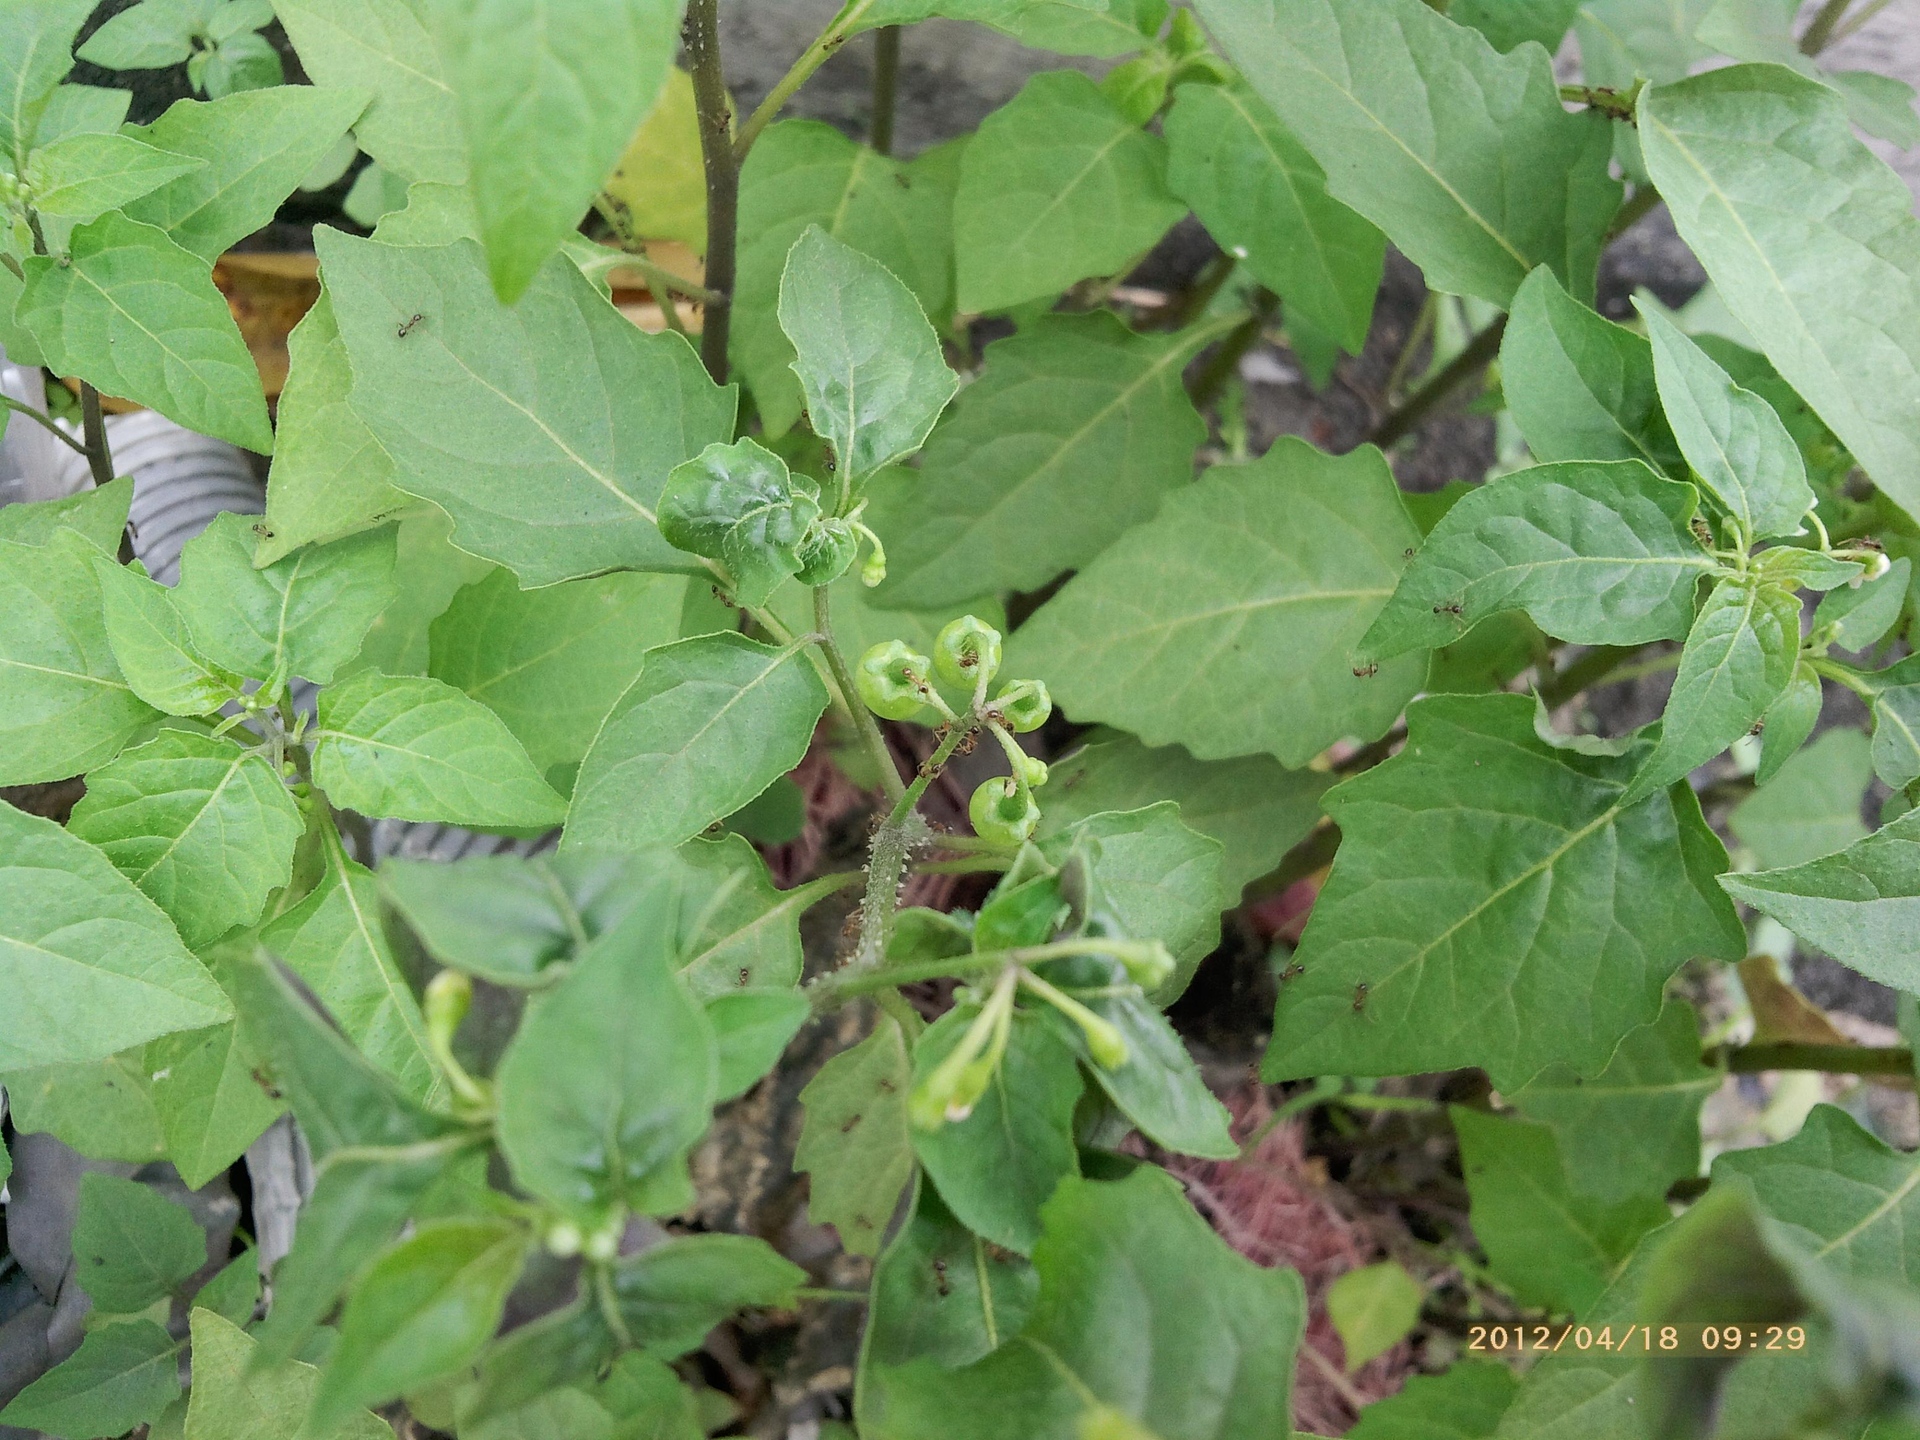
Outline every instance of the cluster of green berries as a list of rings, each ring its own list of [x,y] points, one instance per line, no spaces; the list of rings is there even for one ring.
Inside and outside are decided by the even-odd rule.
[[[984,782],[970,799],[969,814],[977,835],[991,842],[1017,848],[1033,835],[1041,814],[1032,792],[1047,781],[1047,765],[1023,751],[1011,736],[1040,728],[1052,712],[1047,686],[1037,680],[1016,680],[1003,684],[990,700],[987,692],[1001,666],[1002,638],[997,629],[968,614],[949,623],[937,634],[932,657],[918,653],[900,639],[875,644],[862,657],[854,680],[861,700],[874,713],[886,719],[986,726],[1005,750],[1013,773]],[[939,691],[942,684],[969,697],[957,711]]]

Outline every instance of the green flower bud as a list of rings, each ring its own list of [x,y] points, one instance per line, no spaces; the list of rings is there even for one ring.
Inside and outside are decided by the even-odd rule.
[[[424,990],[423,1011],[431,1042],[436,1051],[450,1051],[452,1039],[471,1006],[473,989],[471,979],[459,970],[443,969],[434,976]]]
[[[999,632],[972,615],[965,615],[948,623],[937,635],[934,651],[935,673],[942,682],[971,692],[984,676],[989,682],[998,671],[1001,660],[1002,638]]]
[[[927,657],[911,650],[903,641],[893,640],[873,645],[862,657],[855,675],[855,684],[861,701],[878,716],[893,720],[913,719],[925,707],[924,692],[931,664]]]
[[[547,1230],[544,1243],[548,1251],[557,1257],[567,1258],[580,1253],[584,1238],[579,1226],[570,1221],[562,1220],[554,1224]]]
[[[1039,788],[1046,784],[1050,774],[1048,765],[1037,757],[1025,756],[1021,764],[1021,771],[1029,788]]]
[[[602,1264],[609,1263],[617,1257],[619,1241],[624,1229],[624,1216],[617,1215],[606,1224],[585,1238],[582,1248],[582,1255],[591,1262]]]
[[[1040,817],[1040,811],[1029,792],[1010,777],[990,779],[977,788],[969,802],[969,816],[977,835],[990,843],[1015,849],[1033,835]]]
[[[1164,944],[1158,941],[1117,943],[1112,953],[1120,960],[1133,982],[1150,991],[1163,983],[1173,972],[1176,963],[1171,953]]]
[[[1088,1011],[1072,1017],[1079,1025],[1086,1039],[1090,1053],[1095,1062],[1104,1069],[1116,1069],[1127,1064],[1130,1052],[1126,1041],[1115,1025]]]
[[[1016,733],[1030,732],[1043,726],[1051,714],[1051,699],[1045,683],[1035,680],[1015,681],[1003,688],[1000,694],[993,702],[993,706],[1005,716],[1008,727]]]

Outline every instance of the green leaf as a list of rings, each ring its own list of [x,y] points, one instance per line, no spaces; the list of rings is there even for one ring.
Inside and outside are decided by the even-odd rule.
[[[562,844],[569,849],[627,849],[676,844],[735,811],[800,762],[827,701],[827,692],[806,656],[791,647],[778,651],[729,633],[687,639],[649,652],[640,676],[614,705],[581,766]]]
[[[220,515],[182,551],[179,583],[172,593],[173,604],[185,618],[200,650],[216,663],[253,678],[283,681],[294,675],[325,685],[355,655],[372,621],[399,593],[392,579],[396,544],[391,530],[355,535],[328,545],[305,548],[264,568],[254,568],[255,533],[253,517],[228,511]]]
[[[262,1291],[258,1251],[248,1247],[230,1260],[198,1289],[193,1296],[194,1307],[209,1310],[236,1325],[243,1326],[251,1322]]]
[[[196,646],[187,623],[174,602],[173,593],[134,568],[121,565],[105,553],[90,556],[100,592],[108,642],[128,684],[142,701],[170,715],[210,716],[242,694],[241,678],[211,663]]]
[[[1109,57],[1140,49],[1153,38],[1164,21],[1165,7],[1156,0],[1109,0],[1104,12],[1086,0],[1038,0],[984,22],[1028,46],[1060,54]]]
[[[1647,165],[1682,237],[1704,264],[1720,296],[1790,385],[1813,406],[1891,499],[1912,513],[1920,509],[1920,351],[1920,237],[1905,184],[1854,136],[1840,97],[1823,85],[1774,66],[1741,65],[1655,88],[1642,97],[1638,116]]]
[[[401,594],[374,620],[358,655],[342,670],[342,676],[370,668],[391,675],[426,675],[430,666],[430,625],[448,607],[458,590],[485,577],[497,567],[456,548],[449,542],[453,522],[438,508],[409,501],[413,508],[396,524],[394,581]],[[263,559],[276,542],[266,539],[256,559]]]
[[[674,334],[647,335],[616,311],[567,257],[554,256],[514,307],[502,306],[490,288],[479,247],[467,240],[439,247],[397,247],[323,231],[315,239],[353,371],[351,403],[397,466],[393,480],[448,511],[460,547],[512,567],[525,585],[538,586],[618,568],[680,570],[693,568],[657,534],[653,506],[673,467],[732,434],[734,395],[710,382],[688,343]]]
[[[1508,1094],[1557,1061],[1585,1075],[1603,1071],[1625,1033],[1656,1018],[1665,981],[1694,955],[1733,960],[1744,954],[1744,934],[1711,883],[1726,861],[1690,793],[1678,786],[1629,806],[1621,798],[1647,749],[1643,741],[1616,757],[1557,745],[1535,734],[1535,703],[1524,696],[1426,698],[1408,709],[1409,743],[1395,758],[1329,792],[1326,807],[1345,837],[1295,957],[1304,970],[1282,988],[1264,1074],[1276,1078],[1323,1074],[1408,1074],[1480,1064]],[[1615,895],[1635,896],[1632,906],[1615,906]]]
[[[370,816],[486,827],[536,828],[557,825],[565,816],[565,801],[541,779],[521,744],[490,709],[441,681],[420,677],[391,677],[365,670],[321,692],[317,724],[312,733],[314,779],[335,803]]]
[[[984,120],[962,157],[953,214],[958,307],[965,312],[1002,310],[1059,291],[1089,276],[1114,274],[1131,267],[1186,211],[1168,188],[1166,142],[1132,124],[1089,77],[1063,69],[1034,75],[1015,98]]]
[[[800,1093],[805,1118],[794,1158],[794,1170],[810,1172],[808,1216],[815,1224],[832,1224],[848,1254],[876,1255],[901,1193],[913,1175],[915,1163],[906,1105],[912,1069],[903,1032],[894,1020],[883,1016],[867,1039],[828,1060]]]
[[[764,1241],[752,1236],[710,1234],[673,1237],[615,1265],[611,1287],[622,1318],[635,1345],[643,1352],[665,1360],[699,1348],[708,1332],[738,1310],[753,1305],[788,1309],[796,1303],[794,1288],[807,1282],[806,1272],[782,1257]]]
[[[50,145],[77,134],[105,134],[119,131],[126,118],[132,99],[131,91],[77,84],[62,84],[55,89],[42,116],[36,137],[39,144]]]
[[[285,1108],[268,1097],[253,1073],[257,1062],[238,1038],[236,1025],[230,1024],[164,1037],[147,1045],[144,1062],[150,1068],[152,1101],[165,1139],[166,1153],[190,1188],[200,1188],[225,1172]]]
[[[98,552],[80,535],[59,529],[40,547],[0,540],[0,783],[21,784],[68,778],[109,760],[159,715],[128,686],[114,657],[102,613],[101,591],[91,558]]]
[[[818,486],[807,475],[794,476],[781,458],[745,436],[731,444],[713,444],[673,470],[659,499],[658,521],[663,537],[680,550],[723,562],[732,580],[733,599],[743,607],[761,607],[784,580],[803,570],[802,546],[819,519]]]
[[[930,1358],[874,1373],[864,1396],[863,1430],[880,1440],[987,1440],[1015,1433],[1038,1440],[1138,1433],[1178,1440],[1288,1435],[1291,1375],[1307,1309],[1298,1277],[1287,1269],[1264,1270],[1232,1252],[1190,1208],[1175,1180],[1144,1165],[1118,1183],[1068,1179],[1046,1208],[1044,1236],[1034,1251],[1041,1296],[1023,1329],[994,1352],[959,1370],[943,1370]],[[1138,1425],[1131,1431],[1111,1417],[1115,1411]]]
[[[1768,538],[1796,533],[1815,499],[1798,449],[1777,413],[1764,399],[1736,385],[1724,370],[1662,315],[1650,307],[1640,307],[1650,335],[1662,403],[1692,470],[1750,537]]]
[[[72,231],[69,253],[59,257],[31,256],[25,260],[26,286],[16,306],[17,319],[39,341],[49,365],[63,375],[79,375],[107,393],[149,406],[184,426],[261,453],[271,452],[272,440],[259,374],[203,259],[180,247],[159,229],[112,211]]]
[[[739,1098],[770,1072],[812,1012],[807,997],[796,989],[736,989],[707,998],[706,1013],[715,1032],[718,1055],[717,1103]]]
[[[11,1071],[4,1076],[11,1118],[18,1133],[49,1133],[89,1158],[141,1163],[166,1157],[166,1144],[156,1108],[145,1045],[138,1045],[90,1064],[58,1064]]]
[[[0,154],[18,174],[36,138],[40,120],[58,86],[72,67],[72,42],[94,7],[85,0],[20,0],[0,12]]]
[[[193,1379],[186,1424],[186,1440],[258,1440],[262,1436],[306,1434],[317,1440],[383,1440],[391,1428],[372,1414],[357,1412],[331,1427],[303,1430],[321,1377],[315,1367],[292,1360],[269,1361],[257,1341],[229,1320],[205,1308],[196,1308],[191,1315]]]
[[[1230,900],[1250,881],[1271,871],[1291,847],[1304,838],[1320,820],[1320,796],[1333,781],[1329,774],[1311,770],[1287,770],[1265,755],[1222,761],[1198,761],[1177,746],[1149,748],[1130,736],[1111,731],[1095,734],[1092,742],[1052,764],[1039,831],[1043,839],[1097,813],[1138,809],[1170,798],[1178,803],[1183,824],[1222,843],[1221,890]]]
[[[1833,729],[1785,763],[1778,773],[1732,809],[1728,824],[1740,841],[1753,850],[1760,869],[1776,869],[1798,865],[1844,848],[1867,836],[1860,809],[1872,774],[1868,740],[1858,729]]]
[[[1893,560],[1884,574],[1857,587],[1845,586],[1828,591],[1816,609],[1812,627],[1817,633],[1829,624],[1836,627],[1830,644],[1841,651],[1863,651],[1878,645],[1902,619],[1909,594],[1913,567],[1911,558],[1904,556]]]
[[[79,47],[78,56],[89,63],[111,70],[158,69],[183,64],[195,50],[195,37],[204,35],[208,20],[218,0],[143,0],[109,19]]]
[[[1920,957],[1916,957],[1911,937],[1920,912],[1920,811],[1910,811],[1845,850],[1789,868],[1720,877],[1720,883],[1732,897],[1780,922],[1804,941],[1867,976],[1904,991],[1920,989]]]
[[[151,125],[135,128],[133,135],[165,150],[207,162],[127,206],[127,216],[165,230],[176,243],[210,263],[237,242],[269,223],[284,200],[366,109],[367,91],[279,85],[234,94],[209,102],[179,100]]]
[[[1445,13],[1452,21],[1481,31],[1497,51],[1508,53],[1529,40],[1540,44],[1551,54],[1556,52],[1572,24],[1582,0],[1454,0]]]
[[[417,501],[392,486],[393,463],[348,403],[353,376],[329,295],[324,291],[288,336],[289,373],[278,403],[275,452],[268,477],[266,527],[254,557],[257,564],[271,565],[308,543],[328,541],[381,524]]]
[[[1576,300],[1592,295],[1596,260],[1621,192],[1606,172],[1611,150],[1611,124],[1593,111],[1574,115],[1563,109],[1549,56],[1536,49],[1498,55],[1481,34],[1452,23],[1417,0],[1200,0],[1197,12],[1250,82],[1327,172],[1330,194],[1378,225],[1424,272],[1430,287],[1506,305],[1535,266],[1548,265]]]
[[[1365,343],[1384,262],[1384,237],[1373,225],[1328,195],[1326,172],[1251,88],[1242,82],[1230,85],[1182,84],[1164,126],[1169,149],[1168,185],[1190,206],[1222,249],[1241,257],[1254,277],[1283,298],[1289,317],[1303,317],[1350,353],[1358,353]]]
[[[676,67],[669,70],[658,98],[628,142],[605,184],[606,193],[624,208],[633,233],[643,237],[682,241],[700,255],[706,252],[706,189],[694,87],[687,71]]]
[[[1716,756],[1760,721],[1794,676],[1800,641],[1800,601],[1793,593],[1764,584],[1728,580],[1719,584],[1707,599],[1688,634],[1655,749],[1627,793],[1629,804],[1681,778]]]
[[[1568,294],[1544,265],[1529,275],[1513,298],[1510,320],[1501,344],[1501,389],[1534,457],[1541,462],[1640,460],[1658,473],[1685,477],[1680,451],[1662,409],[1651,348],[1646,338],[1606,320]]]
[[[794,363],[813,430],[831,445],[843,487],[856,486],[877,471],[918,451],[960,382],[944,361],[939,341],[911,290],[885,266],[813,225],[796,241],[783,269],[778,308],[779,323],[798,354]]]
[[[610,708],[641,671],[643,651],[676,639],[686,584],[682,577],[619,574],[522,591],[508,571],[498,570],[458,592],[445,612],[432,622],[429,674],[486,705],[509,727],[541,773],[582,759]]]
[[[579,1394],[560,1388],[592,1377],[617,1350],[618,1343],[602,1312],[596,1296],[587,1296],[517,1327],[491,1343],[481,1361],[475,1386],[459,1401],[459,1425],[472,1436],[486,1433],[480,1426],[512,1411],[525,1416],[544,1394]]]
[[[102,1313],[135,1313],[171,1294],[207,1263],[207,1237],[190,1213],[147,1186],[98,1172],[88,1172],[80,1178],[78,1207],[72,1230],[77,1281]]]
[[[685,1151],[706,1130],[717,1086],[716,1045],[703,1009],[673,970],[672,938],[645,908],[604,935],[579,959],[566,979],[531,1006],[498,1068],[500,1144],[521,1187],[583,1221],[602,1222],[622,1203],[643,1213],[676,1210],[686,1203]]]
[[[1755,774],[1756,784],[1767,785],[1811,734],[1818,722],[1823,703],[1823,693],[1819,676],[1803,658],[1796,665],[1794,675],[1787,689],[1766,712],[1761,740],[1761,759]]]
[[[309,895],[262,930],[259,944],[288,965],[303,980],[357,1050],[392,1079],[412,1100],[432,1102],[441,1086],[420,1008],[395,959],[381,923],[379,888],[371,873],[348,858],[337,843],[328,843],[326,872]]]
[[[68,827],[74,834],[98,847],[116,867],[172,919],[185,944],[196,949],[259,917],[271,892],[289,882],[295,848],[305,828],[304,818],[268,760],[232,742],[182,730],[168,729],[89,774],[86,794],[75,807]]]
[[[1489,1440],[1514,1396],[1517,1380],[1509,1366],[1493,1361],[1462,1358],[1438,1375],[1412,1375],[1399,1393],[1368,1405],[1348,1434],[1349,1440]]]
[[[105,1435],[118,1435],[153,1420],[181,1393],[178,1375],[180,1344],[161,1326],[148,1319],[134,1319],[103,1326],[86,1333],[77,1352],[26,1387],[0,1413],[6,1424],[73,1440]]]
[[[45,545],[61,529],[76,530],[101,550],[114,552],[125,527],[133,489],[132,477],[123,477],[103,487],[94,487],[55,499],[27,502],[16,501],[0,508],[0,540],[35,546]]]
[[[1693,598],[1700,577],[1715,567],[1688,529],[1698,498],[1691,485],[1662,479],[1637,461],[1539,466],[1499,478],[1466,495],[1442,517],[1402,575],[1399,586],[1359,645],[1363,655],[1385,657],[1457,640],[1483,618],[1520,609],[1547,633],[1582,644],[1635,644],[1684,636],[1693,621]]]
[[[1009,672],[1043,676],[1057,701],[1075,720],[1114,723],[1155,746],[1177,741],[1202,760],[1267,751],[1296,767],[1342,737],[1376,738],[1389,727],[1425,677],[1425,656],[1410,657],[1364,675],[1352,660],[1354,648],[1390,592],[1418,538],[1381,454],[1369,446],[1335,459],[1296,439],[1283,438],[1257,463],[1215,467],[1197,482],[1168,496],[1158,515],[1104,551],[1012,637]],[[1277,652],[1290,657],[1285,668],[1266,663]]]
[[[177,178],[205,168],[205,160],[175,153],[124,134],[79,134],[35,150],[29,158],[25,179],[31,191],[31,202],[36,212],[74,224],[93,220],[107,211],[120,209]]]
[[[361,1405],[385,1403],[426,1382],[465,1366],[490,1339],[499,1325],[505,1302],[526,1258],[528,1235],[519,1225],[499,1218],[429,1221],[381,1255],[355,1285],[342,1315],[339,1341],[322,1374],[310,1423],[317,1429],[340,1424]]]
[[[433,35],[431,15],[413,0],[274,0],[274,8],[308,75],[317,86],[371,93],[373,99],[353,129],[360,146],[385,168],[408,180],[460,185],[468,178],[468,157],[459,114]]]
[[[1670,1218],[1663,1195],[1640,1195],[1611,1204],[1578,1194],[1570,1187],[1555,1134],[1545,1127],[1455,1106],[1449,1111],[1460,1142],[1462,1167],[1470,1191],[1472,1231],[1487,1254],[1492,1269],[1522,1303],[1558,1313],[1583,1314],[1594,1304],[1641,1237]]]
[[[440,52],[470,147],[471,181],[495,290],[503,302],[514,303],[567,236],[574,232],[657,96],[678,48],[682,4],[675,0],[575,0],[561,16],[530,9],[520,0],[451,0],[437,7]]]
[[[0,995],[0,1012],[13,1017],[0,1035],[0,1073],[33,1065],[94,1061],[164,1033],[205,1027],[230,1017],[230,1005],[205,968],[184,948],[167,917],[94,848],[52,822],[0,804]]]
[[[1508,1097],[1521,1115],[1553,1132],[1573,1192],[1609,1205],[1635,1197],[1663,1197],[1674,1181],[1698,1175],[1701,1157],[1700,1110],[1705,1099],[1719,1088],[1723,1076],[1701,1063],[1699,1021],[1690,1004],[1670,1000],[1655,1022],[1629,1030],[1603,1071],[1587,1079],[1568,1066],[1551,1066]]]
[[[1388,1260],[1346,1271],[1330,1285],[1326,1301],[1329,1317],[1345,1349],[1346,1370],[1350,1374],[1403,1339],[1417,1323],[1426,1291],[1398,1262]]]
[[[754,144],[740,175],[738,276],[735,291],[732,357],[752,392],[768,435],[784,434],[801,415],[805,403],[792,364],[797,357],[779,322],[777,303],[782,276],[793,245],[811,225],[880,263],[910,289],[934,327],[945,328],[953,312],[953,146],[937,147],[910,164],[879,155],[819,121],[795,120],[772,124]]]
[[[1015,1011],[1007,1050],[987,1089],[966,1119],[945,1121],[936,1131],[913,1130],[913,1149],[947,1205],[966,1226],[989,1241],[1026,1256],[1041,1234],[1041,1209],[1062,1179],[1078,1172],[1071,1120],[1083,1086],[1073,1052],[1041,1015]],[[919,1085],[956,1045],[980,1011],[978,1003],[958,1004],[920,1036],[914,1047],[914,1083]]]
[[[1214,330],[1171,337],[1134,334],[1107,312],[1081,316],[1046,316],[987,347],[985,367],[929,441],[918,476],[902,475],[875,488],[870,520],[887,544],[890,576],[877,595],[887,605],[926,607],[948,604],[1000,589],[1037,590],[1061,571],[1088,562],[1133,524],[1151,519],[1166,493],[1190,484],[1194,452],[1207,433],[1180,381],[1184,366]]]
[[[1871,752],[1875,774],[1892,789],[1902,789],[1920,777],[1920,684],[1891,686],[1875,696],[1873,703],[1874,727]]]

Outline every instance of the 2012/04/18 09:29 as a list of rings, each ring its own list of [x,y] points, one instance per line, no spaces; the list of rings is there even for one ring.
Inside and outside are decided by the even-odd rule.
[[[1807,1345],[1807,1331],[1800,1325],[1742,1326],[1693,1323],[1665,1325],[1470,1325],[1468,1351],[1501,1354],[1549,1353],[1563,1350],[1656,1353],[1684,1356],[1700,1356],[1756,1350],[1798,1351]]]

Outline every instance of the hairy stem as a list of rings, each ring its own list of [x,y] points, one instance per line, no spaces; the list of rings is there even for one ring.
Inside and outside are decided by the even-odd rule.
[[[875,39],[872,110],[869,131],[869,146],[881,155],[891,155],[893,147],[902,33],[902,26],[894,25],[878,29]]]
[[[862,744],[879,773],[881,783],[888,798],[898,807],[906,790],[874,716],[860,700],[846,657],[839,647],[831,625],[830,586],[814,587],[815,627],[819,637],[817,642],[827,661],[835,682],[852,716]]]
[[[717,385],[727,383],[731,308],[736,275],[739,162],[732,135],[733,108],[722,68],[717,16],[717,0],[689,0],[684,35],[693,80],[706,183],[707,243],[705,281],[708,292],[704,307],[701,359]]]
[[[1470,340],[1466,347],[1403,404],[1383,418],[1367,438],[1369,442],[1384,449],[1407,435],[1458,389],[1485,369],[1498,353],[1508,319],[1503,315]]]
[[[808,989],[816,1009],[836,1005],[861,994],[886,991],[902,985],[939,978],[962,978],[1001,970],[1008,966],[1024,966],[1070,956],[1092,954],[1109,955],[1142,947],[1139,943],[1105,937],[1078,937],[1031,946],[979,952],[864,971],[851,965],[816,980]]]

